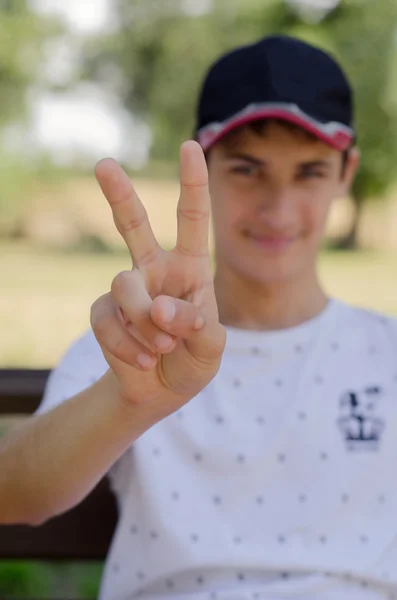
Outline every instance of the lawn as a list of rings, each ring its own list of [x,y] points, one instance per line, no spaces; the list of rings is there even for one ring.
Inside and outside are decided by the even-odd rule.
[[[92,302],[100,295],[107,292],[113,277],[119,271],[130,267],[130,259],[126,253],[118,252],[112,254],[51,251],[44,248],[21,243],[15,244],[0,244],[0,269],[2,285],[0,300],[0,366],[50,367],[57,362],[68,345],[89,326],[89,313]],[[320,274],[326,288],[330,294],[359,305],[397,314],[397,254],[375,252],[349,253],[323,252],[320,262]]]

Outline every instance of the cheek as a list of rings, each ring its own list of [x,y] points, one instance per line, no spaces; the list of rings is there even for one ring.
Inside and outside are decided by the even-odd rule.
[[[241,201],[241,197],[236,198],[232,190],[227,190],[226,188],[218,189],[214,186],[210,186],[212,221],[218,237],[224,237],[234,231],[244,215],[244,206]]]
[[[331,203],[331,199],[318,197],[316,198],[312,198],[310,202],[306,202],[302,210],[303,226],[307,234],[316,238],[321,237],[325,228],[326,223]]]
[[[237,229],[237,225],[239,221],[239,216],[232,208],[228,202],[228,205],[223,206],[213,205],[212,212],[212,223],[214,232],[217,240],[223,244],[229,241],[232,243]]]

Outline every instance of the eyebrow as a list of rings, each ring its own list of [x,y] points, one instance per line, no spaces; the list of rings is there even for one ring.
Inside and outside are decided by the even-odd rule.
[[[235,153],[231,154],[226,154],[225,156],[227,160],[243,160],[255,166],[262,167],[266,167],[267,165],[266,161],[261,160],[252,156],[248,154],[242,153]],[[327,160],[310,160],[305,162],[299,163],[297,166],[300,170],[314,168],[324,168],[328,169],[331,167],[331,163]]]
[[[266,161],[263,161],[252,156],[244,153],[235,153],[229,154],[229,153],[225,155],[225,156],[227,160],[243,160],[252,164],[252,165],[259,166],[266,166]]]
[[[302,163],[299,164],[299,168],[303,169],[312,168],[325,168],[329,169],[331,167],[331,163],[329,161],[325,160],[315,160],[313,161],[309,161]]]

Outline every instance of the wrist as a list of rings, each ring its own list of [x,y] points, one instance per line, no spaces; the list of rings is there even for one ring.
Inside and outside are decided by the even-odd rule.
[[[108,411],[110,407],[115,420],[120,422],[123,427],[130,428],[136,433],[138,437],[164,417],[164,415],[160,415],[158,410],[156,410],[152,403],[146,402],[144,398],[137,399],[137,402],[132,402],[122,394],[119,382],[111,368],[94,384],[100,391],[99,396],[102,397],[106,405]]]

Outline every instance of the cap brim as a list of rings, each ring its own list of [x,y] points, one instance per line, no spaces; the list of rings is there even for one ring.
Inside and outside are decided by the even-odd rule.
[[[336,149],[343,151],[349,148],[354,140],[354,130],[344,124],[333,121],[325,123],[319,121],[302,111],[295,105],[286,105],[276,105],[256,106],[252,105],[240,113],[228,119],[222,123],[212,123],[198,130],[197,135],[197,140],[205,152],[209,150],[213,145],[227,134],[238,127],[260,119],[280,119],[294,124],[313,134],[313,135]]]

